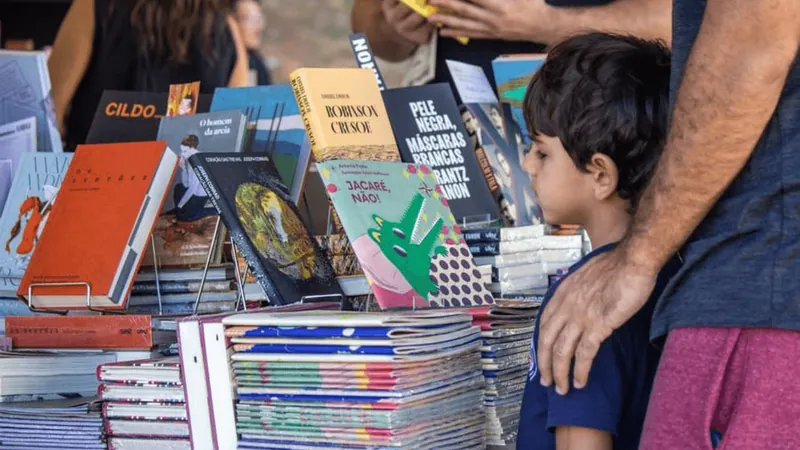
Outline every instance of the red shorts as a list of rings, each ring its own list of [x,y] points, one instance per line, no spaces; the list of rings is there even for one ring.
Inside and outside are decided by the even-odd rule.
[[[681,328],[669,333],[653,388],[639,450],[711,450],[710,429],[722,432],[722,442],[718,450],[796,450],[800,448],[800,332],[769,329],[705,328]]]

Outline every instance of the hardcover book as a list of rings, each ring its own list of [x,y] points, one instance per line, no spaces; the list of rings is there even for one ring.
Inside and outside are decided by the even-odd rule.
[[[242,153],[266,152],[272,159],[284,184],[289,188],[291,199],[297,204],[302,193],[311,157],[310,145],[297,103],[289,84],[240,88],[216,88],[211,105],[211,111],[241,110],[247,118],[247,129],[242,149]]]
[[[162,142],[87,145],[79,146],[68,169],[46,226],[42,233],[17,292],[19,296],[39,309],[86,309],[88,300],[93,307],[118,310],[124,309],[136,274],[178,162],[178,155]]]
[[[534,74],[545,62],[547,54],[514,54],[501,56],[492,60],[492,67],[498,91],[500,102],[510,105],[511,115],[515,123],[521,132],[523,143],[529,146],[531,141],[527,131],[522,111],[522,103],[529,84]]]
[[[377,301],[382,308],[408,308],[473,306],[493,303],[493,298],[481,283],[481,273],[474,264],[470,253],[435,175],[428,166],[403,163],[356,161],[329,161],[318,165],[328,192],[341,218],[352,247],[359,260]]]
[[[271,305],[282,305],[316,297],[330,297],[340,301],[341,293],[330,264],[303,223],[268,155],[254,154],[231,155],[218,153],[199,153],[189,159],[201,183],[205,187],[238,249],[250,266]]]
[[[73,155],[72,153],[48,153],[37,152],[23,154],[0,219],[0,240],[3,246],[0,252],[0,296],[15,296],[21,279],[27,268],[30,258],[49,217],[55,198]]]
[[[2,85],[0,92],[0,125],[36,116],[37,134],[37,143],[40,152],[62,152],[63,148],[60,133],[57,127],[51,92],[51,85],[45,52],[39,51],[18,51],[0,50],[0,78]]]
[[[385,90],[383,96],[400,151],[404,162],[425,165],[431,168],[442,188],[457,222],[492,221],[501,218],[498,203],[492,194],[485,178],[449,85],[443,83],[422,86]]]
[[[86,139],[87,144],[152,141],[157,138],[161,118],[166,114],[168,99],[168,92],[160,93],[129,91],[105,90],[102,95]],[[204,113],[209,111],[211,96],[206,94],[199,94],[196,113]]]
[[[212,261],[219,262],[219,248],[210,249],[218,214],[205,191],[187,161],[190,156],[199,152],[235,152],[239,150],[244,135],[245,119],[239,111],[226,111],[189,115],[166,117],[162,119],[157,138],[167,142],[169,147],[179,152],[180,157],[177,174],[171,185],[154,232],[156,252],[160,266],[200,266],[205,264],[209,251],[213,251]],[[147,267],[154,265],[149,250],[143,265]]]

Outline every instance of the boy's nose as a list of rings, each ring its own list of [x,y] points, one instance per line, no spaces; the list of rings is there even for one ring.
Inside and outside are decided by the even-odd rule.
[[[536,177],[536,164],[532,149],[526,156],[523,161],[522,168],[527,173],[532,177]]]

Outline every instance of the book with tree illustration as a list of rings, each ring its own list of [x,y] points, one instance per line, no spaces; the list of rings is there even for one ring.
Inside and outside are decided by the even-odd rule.
[[[348,160],[337,160],[317,164],[324,182],[377,301],[382,308],[409,308],[474,306],[493,303],[493,297],[481,283],[481,275],[476,266],[434,173],[428,166],[394,162],[375,162]]]

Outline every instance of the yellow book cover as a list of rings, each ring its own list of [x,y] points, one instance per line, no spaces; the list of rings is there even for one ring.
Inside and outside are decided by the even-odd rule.
[[[386,161],[400,161],[400,155],[384,103],[373,72],[369,69],[355,68],[300,68],[290,74],[291,83],[309,139],[312,152],[317,162],[335,159],[344,159]]]
[[[427,0],[402,0],[400,1],[418,14],[426,18],[429,17],[437,12],[437,8],[433,6],[428,4]],[[457,37],[456,40],[461,43],[465,45],[469,42],[469,38],[465,37]]]

